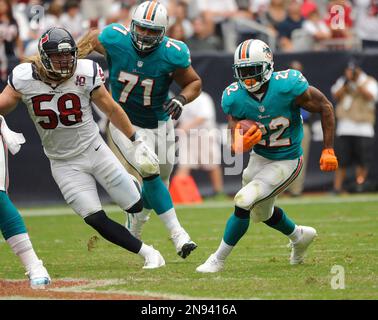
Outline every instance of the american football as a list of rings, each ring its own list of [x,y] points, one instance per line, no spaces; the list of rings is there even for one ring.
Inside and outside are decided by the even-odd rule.
[[[242,130],[243,136],[252,126],[256,126],[258,127],[257,123],[255,121],[247,119],[245,119],[238,122],[239,125],[240,123],[240,129]]]

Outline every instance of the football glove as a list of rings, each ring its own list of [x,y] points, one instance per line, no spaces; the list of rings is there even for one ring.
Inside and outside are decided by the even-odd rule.
[[[241,132],[240,128],[241,128],[240,124],[237,124],[234,131],[234,140],[232,146],[232,151],[236,153],[241,153],[246,152],[252,149],[252,147],[260,141],[262,137],[262,132],[257,126],[253,126],[243,135]]]
[[[169,115],[170,115],[173,120],[178,120],[181,115],[183,107],[186,103],[186,98],[182,95],[178,95],[164,103],[163,106],[165,112]]]
[[[143,178],[160,173],[159,162],[158,158],[154,151],[150,149],[148,145],[144,142],[142,138],[137,135],[134,141],[132,141],[132,146],[126,150],[125,158],[129,160],[128,161],[139,173]]]
[[[338,167],[338,161],[335,155],[334,150],[333,148],[326,148],[328,149],[323,149],[320,160],[320,169],[323,171],[335,171]]]

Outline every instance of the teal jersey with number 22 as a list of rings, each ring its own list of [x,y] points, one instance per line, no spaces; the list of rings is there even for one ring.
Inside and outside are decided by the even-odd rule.
[[[254,146],[253,150],[259,155],[272,160],[290,160],[295,159],[301,156],[303,152],[301,147],[301,143],[303,136],[303,125],[299,107],[295,105],[295,99],[306,91],[309,85],[303,74],[296,70],[289,69],[287,70],[273,73],[269,82],[267,90],[260,100],[256,98],[245,89],[237,82],[233,83],[224,90],[222,97],[222,107],[225,113],[237,119],[249,119],[258,122],[260,128],[263,134],[262,140]]]
[[[164,37],[158,48],[146,55],[139,55],[133,45],[130,33],[127,28],[120,24],[115,23],[105,27],[98,38],[100,42],[106,50],[106,57],[109,69],[109,76],[112,95],[114,100],[120,104],[127,114],[133,124],[143,128],[156,128],[159,121],[167,121],[168,115],[163,112],[163,103],[168,100],[168,94],[170,85],[172,81],[172,73],[179,68],[188,68],[191,64],[190,53],[188,48],[183,42]]]

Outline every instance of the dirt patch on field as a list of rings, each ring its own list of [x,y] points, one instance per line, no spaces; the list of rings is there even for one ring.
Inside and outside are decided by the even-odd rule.
[[[34,290],[29,287],[29,281],[7,280],[0,280],[0,299],[9,299],[13,297],[19,299],[25,298],[30,299],[47,299],[82,300],[159,300],[162,298],[147,296],[126,294],[122,293],[107,293],[106,291],[96,292],[86,292],[85,286],[90,285],[92,282],[88,280],[57,280],[45,289],[41,290]],[[84,287],[81,290],[77,288],[82,286]]]

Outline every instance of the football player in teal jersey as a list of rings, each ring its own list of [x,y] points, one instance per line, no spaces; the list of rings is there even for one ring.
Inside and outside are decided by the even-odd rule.
[[[134,236],[140,238],[142,226],[148,219],[150,210],[154,209],[169,231],[177,252],[182,258],[186,258],[197,246],[190,238],[178,221],[171,197],[167,188],[173,167],[175,155],[175,139],[172,119],[178,119],[181,114],[183,106],[193,100],[201,93],[201,79],[191,66],[191,62],[189,49],[183,42],[171,39],[165,36],[168,24],[168,17],[166,8],[157,1],[146,1],[139,5],[133,13],[130,30],[119,24],[113,24],[106,26],[102,32],[93,29],[79,44],[79,55],[84,55],[94,50],[106,57],[110,72],[110,84],[113,98],[121,105],[135,127],[138,135],[143,136],[147,144],[159,155],[160,167],[142,168],[137,165],[129,155],[130,141],[118,130],[111,124],[109,128],[113,140],[129,164],[137,170],[143,179],[143,189],[144,211],[138,214],[129,215],[127,226]],[[176,97],[168,98],[169,87],[173,80],[181,87],[181,91]]]
[[[253,147],[247,168],[243,171],[242,182],[243,187],[234,197],[235,207],[234,212],[227,222],[222,241],[216,252],[210,255],[206,262],[195,269],[202,273],[217,272],[224,268],[225,259],[248,229],[251,217],[254,222],[263,222],[270,227],[279,231],[288,237],[291,247],[290,264],[302,264],[307,249],[317,234],[315,228],[296,225],[280,207],[274,205],[277,196],[287,188],[299,174],[302,166],[302,156],[301,141],[303,133],[300,106],[310,112],[320,113],[324,139],[324,147],[320,160],[320,169],[324,171],[333,171],[337,169],[338,163],[333,148],[335,122],[332,105],[319,90],[311,86],[299,71],[287,70],[273,73],[273,57],[269,46],[260,40],[246,40],[239,45],[234,54],[234,77],[238,80],[224,90],[222,98],[222,107],[229,120],[229,127],[232,131],[232,150],[236,153],[250,151]],[[246,119],[256,121],[249,130],[241,133],[239,120]]]

